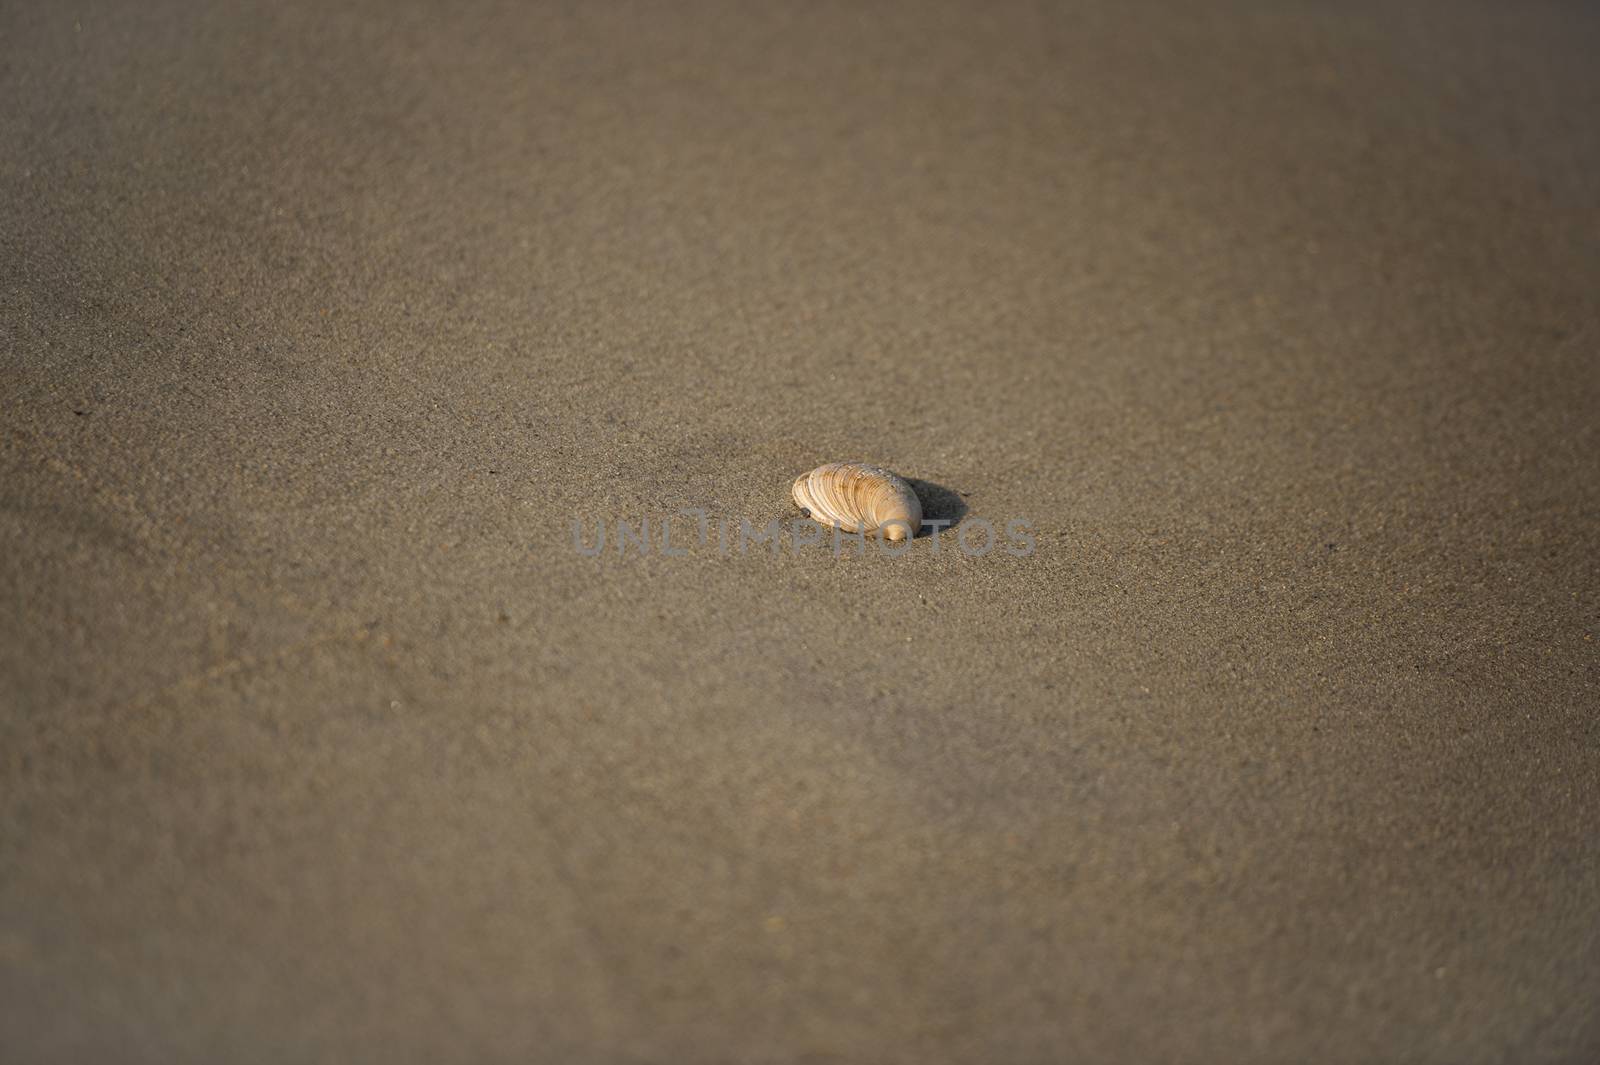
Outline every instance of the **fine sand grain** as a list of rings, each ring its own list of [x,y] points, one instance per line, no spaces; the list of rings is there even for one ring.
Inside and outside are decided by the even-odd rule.
[[[987,4],[52,3],[11,0],[0,14],[0,1053],[19,1062],[1571,1062],[1600,1060],[1600,13],[1585,3],[1139,3]],[[717,526],[793,517],[792,478],[839,459],[882,463],[970,522],[1027,519],[1036,550],[963,554],[956,527],[894,559],[717,550]],[[583,556],[571,529],[704,509],[711,542],[680,516],[683,556]]]

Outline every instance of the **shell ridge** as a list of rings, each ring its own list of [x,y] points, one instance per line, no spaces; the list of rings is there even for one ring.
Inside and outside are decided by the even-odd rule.
[[[865,463],[827,463],[795,479],[791,491],[795,503],[822,525],[838,527],[850,533],[879,534],[890,540],[900,540],[915,536],[921,525],[921,506],[919,498],[904,479],[883,467]]]

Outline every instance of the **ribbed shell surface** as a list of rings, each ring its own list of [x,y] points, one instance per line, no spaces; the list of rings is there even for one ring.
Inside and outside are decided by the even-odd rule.
[[[820,524],[839,527],[850,533],[876,534],[881,528],[886,539],[897,540],[913,537],[921,525],[921,501],[906,481],[884,468],[864,463],[829,463],[800,476],[793,484],[792,493],[795,502]]]

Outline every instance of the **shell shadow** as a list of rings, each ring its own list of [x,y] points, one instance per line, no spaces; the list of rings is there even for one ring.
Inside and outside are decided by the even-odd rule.
[[[921,502],[924,521],[930,520],[945,521],[949,523],[940,530],[940,535],[948,535],[967,514],[968,508],[960,494],[954,490],[934,483],[913,478],[905,478]],[[925,524],[915,538],[934,536],[934,529]]]

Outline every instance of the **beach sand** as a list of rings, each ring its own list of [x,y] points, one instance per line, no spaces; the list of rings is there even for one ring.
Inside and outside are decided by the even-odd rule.
[[[0,1043],[14,1062],[974,1062],[1593,1061],[1600,1052],[1600,64],[1600,15],[1586,5],[1225,3],[650,5],[10,3],[0,21]],[[791,519],[794,476],[833,460],[873,461],[936,487],[969,530],[1025,519],[1034,551],[962,552],[959,525],[895,558],[683,542],[684,555],[582,555],[572,530],[703,509],[711,527]]]

